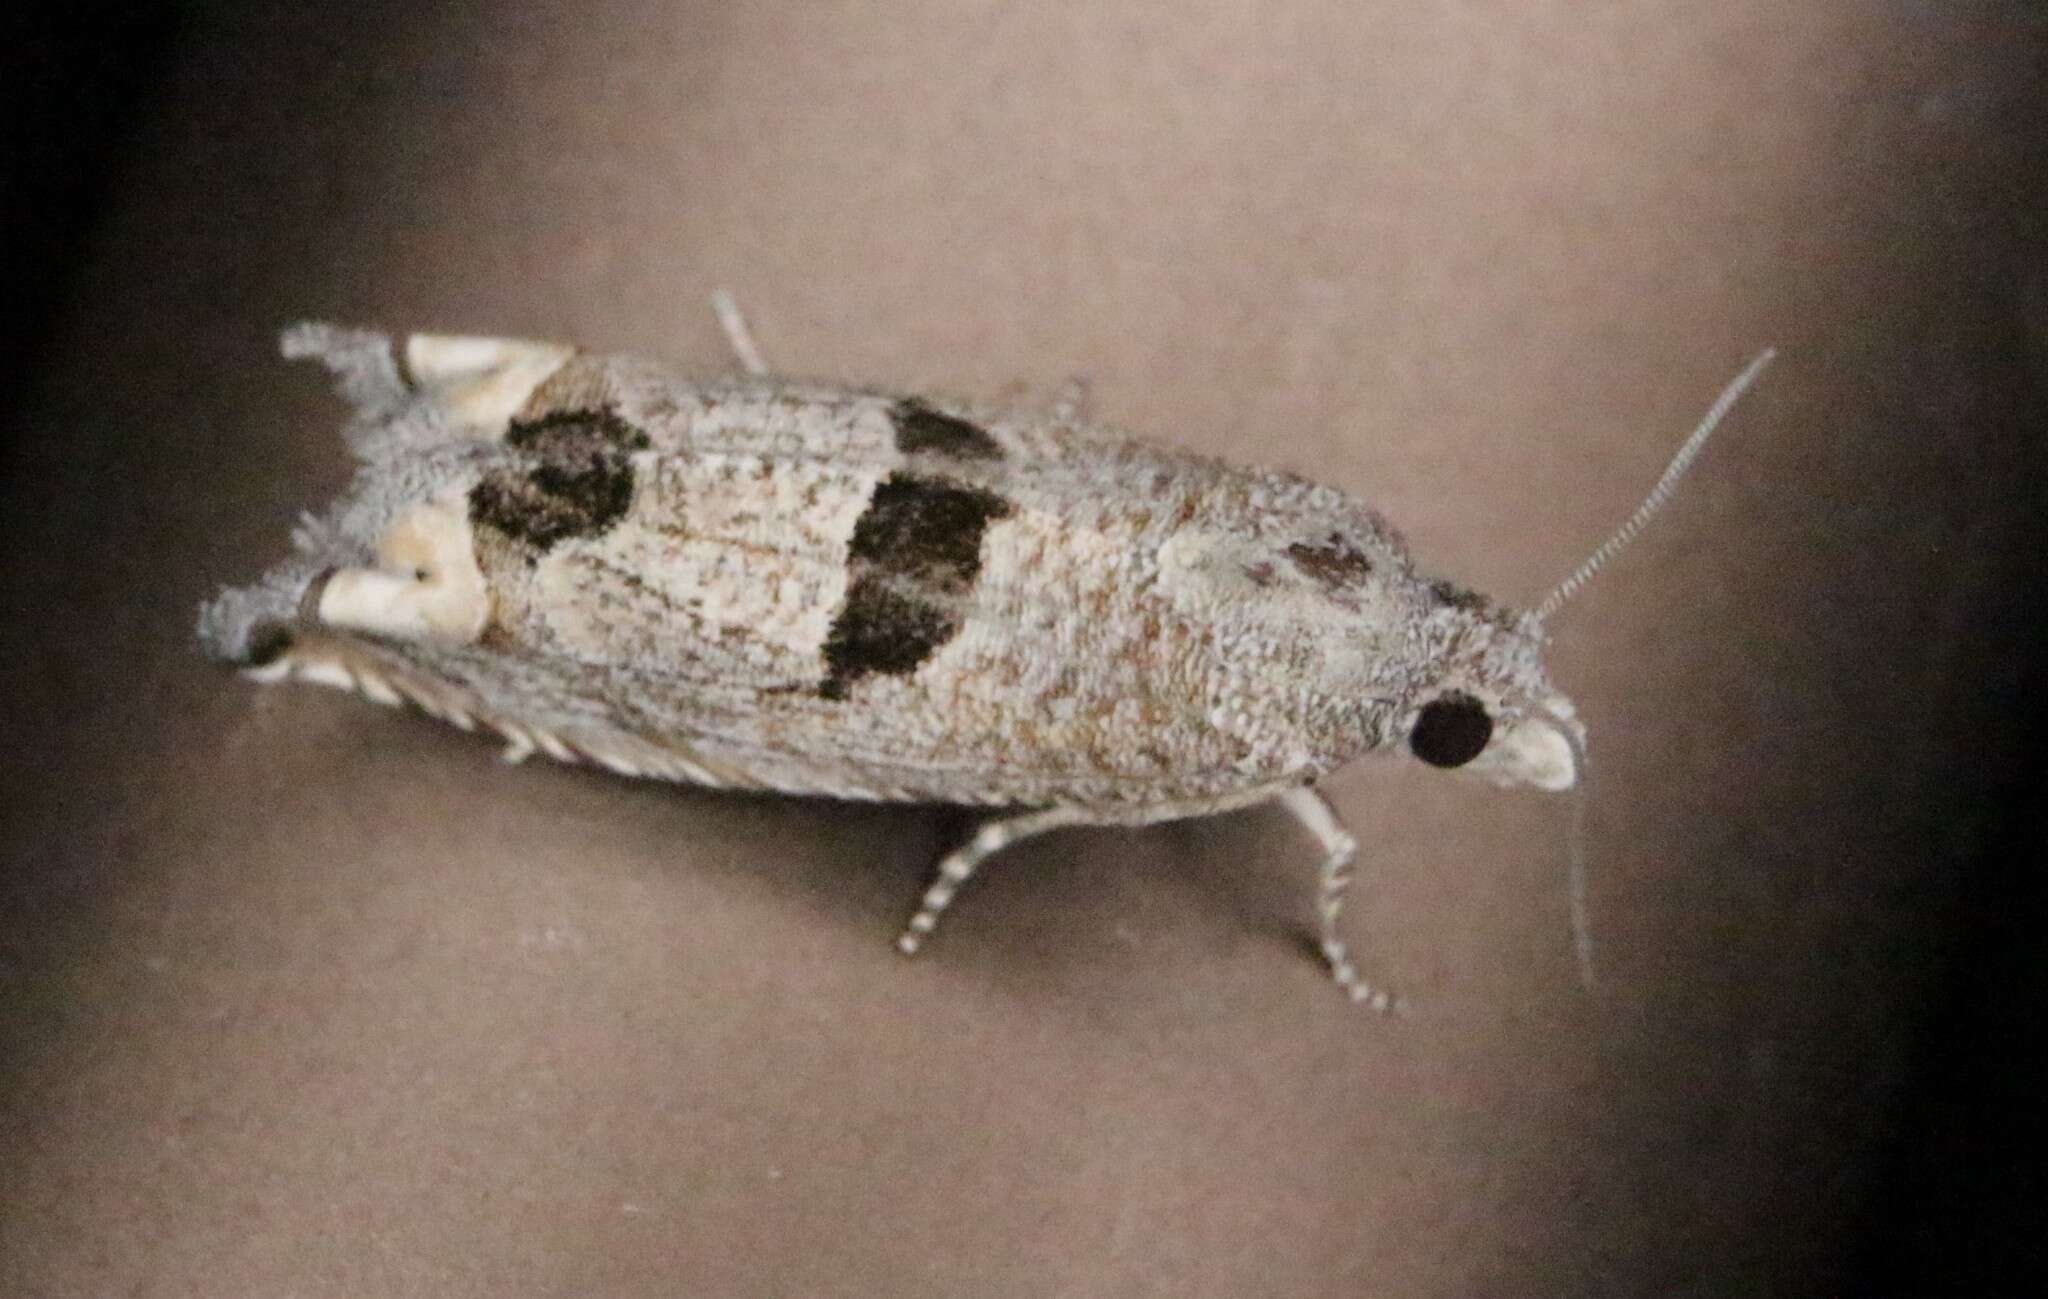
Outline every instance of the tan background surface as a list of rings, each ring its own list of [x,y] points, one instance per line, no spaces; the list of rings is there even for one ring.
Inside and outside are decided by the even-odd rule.
[[[1864,1206],[1995,781],[2012,774],[2022,614],[2034,604],[2048,296],[2039,208],[2041,22],[2023,4],[1712,3],[607,3],[214,6],[191,27],[84,269],[8,469],[2,649],[10,681],[0,956],[0,1291],[10,1294],[1397,1295],[1794,1292],[1829,1283]],[[479,740],[317,689],[259,692],[197,659],[189,629],[200,596],[275,560],[295,511],[336,491],[348,468],[321,377],[273,359],[276,329],[297,318],[543,336],[722,365],[706,294],[733,287],[772,358],[791,371],[995,398],[1091,376],[1097,414],[1163,439],[1301,470],[1374,500],[1432,568],[1513,601],[1533,601],[1632,506],[1720,383],[1766,342],[1785,354],[1659,527],[1559,622],[1551,667],[1590,721],[1598,773],[1592,845],[1605,986],[1574,987],[1562,892],[1564,805],[1401,769],[1353,768],[1329,786],[1368,846],[1351,932],[1367,966],[1420,1007],[1392,1024],[1347,1007],[1304,950],[1312,848],[1276,815],[1040,840],[993,866],[916,964],[887,945],[957,817],[673,790],[538,763],[506,771]]]

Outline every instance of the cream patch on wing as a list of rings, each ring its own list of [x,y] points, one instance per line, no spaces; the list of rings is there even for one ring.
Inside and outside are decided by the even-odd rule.
[[[1055,515],[1025,510],[990,524],[982,543],[978,606],[1000,608],[1004,618],[971,617],[939,659],[968,667],[974,692],[1016,690],[1031,696],[1060,695],[1064,678],[1099,679],[1119,671],[1132,648],[1127,642],[1145,632],[1121,611],[1146,587],[1146,565],[1134,524],[1110,531],[1076,526]],[[1056,720],[1062,706],[1055,701],[1046,720]]]
[[[343,568],[330,574],[320,592],[316,612],[321,622],[389,637],[471,643],[480,636],[491,615],[491,596],[477,560],[464,490],[452,488],[400,515],[378,542],[379,568]]]
[[[1176,617],[1154,584],[1155,565],[1142,539],[1148,520],[1141,515],[1103,517],[1097,527],[1074,526],[1055,514],[1022,510],[988,528],[973,615],[933,661],[933,689],[940,692],[964,752],[988,752],[996,760],[1047,772],[1145,780],[1158,777],[1176,761],[1211,769],[1234,760],[1236,750],[1186,705],[1192,686],[1183,673],[1202,656],[1208,628]]]
[[[471,430],[488,441],[504,437],[512,417],[520,411],[534,391],[576,353],[573,347],[523,340],[454,335],[412,334],[405,344],[405,362],[416,388],[432,397],[454,424]]]
[[[1273,565],[1267,549],[1251,539],[1194,528],[1181,528],[1161,545],[1158,554],[1160,588],[1172,601],[1177,611],[1192,618],[1210,619],[1225,607],[1239,607],[1265,598],[1259,574]]]
[[[755,457],[713,455],[696,457],[634,457],[647,471],[627,516],[601,537],[561,545],[540,559],[532,571],[534,608],[563,649],[579,656],[763,684],[809,681],[820,673],[820,651],[846,590],[848,540],[873,491],[874,475],[816,463],[769,464]]]
[[[973,690],[996,699],[1008,689],[1047,702],[1043,721],[1064,722],[1076,694],[1101,692],[1111,676],[1124,676],[1137,655],[1166,653],[1164,645],[1138,645],[1148,628],[1133,612],[1133,604],[1147,584],[1147,562],[1137,542],[1138,527],[1116,527],[1116,520],[1105,520],[1113,531],[1077,526],[1055,514],[1021,510],[992,524],[981,544],[981,575],[975,607],[997,612],[1002,617],[973,617],[940,656],[941,664],[959,664],[972,674]]]

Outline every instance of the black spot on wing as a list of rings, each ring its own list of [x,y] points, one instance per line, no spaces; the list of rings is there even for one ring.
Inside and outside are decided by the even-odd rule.
[[[1447,581],[1438,580],[1430,583],[1429,590],[1439,603],[1457,609],[1471,611],[1484,611],[1490,606],[1486,596]]]
[[[849,560],[937,593],[964,593],[979,573],[982,536],[990,522],[1011,514],[1011,506],[995,493],[942,478],[898,472],[880,484],[855,527],[850,542]]]
[[[1333,592],[1347,590],[1359,586],[1372,570],[1371,561],[1359,548],[1340,534],[1332,533],[1326,541],[1317,544],[1297,543],[1289,546],[1286,553],[1301,572]]]
[[[844,699],[852,683],[870,674],[908,675],[958,632],[958,616],[935,602],[898,592],[885,578],[869,575],[855,579],[825,643],[824,654],[829,674],[819,691],[828,699]]]
[[[959,632],[964,601],[980,571],[982,540],[989,524],[1012,513],[1012,506],[994,493],[939,477],[897,473],[880,483],[849,539],[849,591],[822,648],[828,675],[819,692],[830,699],[844,699],[854,682],[871,675],[909,675]]]
[[[509,424],[505,440],[510,446],[545,456],[584,456],[609,452],[645,450],[650,444],[647,434],[607,408],[556,411],[529,419],[516,419]]]
[[[530,420],[514,421],[508,429],[506,444],[538,461],[489,470],[469,493],[470,519],[543,552],[570,538],[600,536],[625,516],[632,502],[636,474],[626,453],[647,447],[647,436],[607,409],[560,411]]]
[[[577,469],[545,463],[525,473],[498,471],[487,475],[472,488],[469,497],[471,519],[543,551],[571,538],[602,535],[624,516],[631,504],[635,476],[630,464],[607,458]]]
[[[905,399],[892,407],[890,413],[898,448],[907,455],[926,453],[957,459],[999,459],[1004,452],[987,431],[969,421],[945,414],[916,399]]]

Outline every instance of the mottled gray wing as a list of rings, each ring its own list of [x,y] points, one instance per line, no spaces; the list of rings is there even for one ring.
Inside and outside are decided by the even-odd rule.
[[[348,374],[364,468],[350,495],[301,538],[302,558],[214,607],[215,640],[263,660],[262,671],[344,684],[507,734],[513,743],[626,771],[713,784],[870,798],[1143,806],[1212,798],[1313,775],[1371,739],[1350,717],[1332,721],[1275,688],[1327,627],[1401,587],[1407,561],[1375,516],[1338,495],[1279,475],[1243,473],[1052,422],[882,394],[758,379],[696,384],[654,365],[502,340],[411,339],[404,367],[385,377],[360,335],[332,334],[306,344]]]

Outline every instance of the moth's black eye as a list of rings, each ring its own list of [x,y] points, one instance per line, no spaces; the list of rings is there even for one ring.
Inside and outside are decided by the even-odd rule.
[[[1449,693],[1424,706],[1409,736],[1411,751],[1423,761],[1437,767],[1454,768],[1470,762],[1485,749],[1493,732],[1493,722],[1484,705],[1477,699],[1463,693]]]

